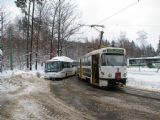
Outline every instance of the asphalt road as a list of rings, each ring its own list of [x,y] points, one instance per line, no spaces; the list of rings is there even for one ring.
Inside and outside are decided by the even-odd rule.
[[[108,89],[95,87],[84,81],[76,79],[78,77],[72,77],[61,80],[46,80],[42,78],[35,77],[24,77],[24,78],[20,75],[11,78],[5,79],[0,81],[0,120],[61,120],[160,120],[160,92],[154,92],[136,89],[127,87],[122,89],[114,87]]]
[[[160,120],[160,93],[158,92],[154,92],[136,89],[128,87],[122,88],[113,87],[108,89],[95,87],[90,85],[90,84],[82,80],[80,80],[75,77],[71,77],[60,81],[51,81],[51,85],[50,85],[52,93],[56,95],[57,98],[62,100],[68,105],[73,107],[83,113],[92,116],[97,119],[100,120]]]

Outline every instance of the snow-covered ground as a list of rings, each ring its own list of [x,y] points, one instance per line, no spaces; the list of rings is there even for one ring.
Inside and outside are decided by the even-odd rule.
[[[127,86],[130,86],[136,88],[145,89],[153,91],[160,91],[160,71],[158,72],[157,73],[157,69],[153,68],[140,68],[140,71],[139,68],[128,68],[128,79]]]
[[[42,75],[43,73],[43,69],[39,69],[38,71],[32,70],[34,71],[22,71],[18,70],[8,71],[3,71],[1,75],[0,84],[0,120],[30,120],[80,120],[84,120],[84,118],[88,119],[89,120],[93,120],[95,119],[91,116],[87,114],[87,115],[80,112],[73,107],[70,106],[61,100],[55,97],[55,96],[51,91],[51,81],[43,80],[45,79],[41,78],[36,77],[38,73],[39,74]]]
[[[17,70],[19,69],[10,70],[2,71],[4,72],[0,73],[0,79],[5,78],[9,78],[16,75],[20,75],[24,78],[28,77],[37,76],[38,74],[42,76],[44,75],[44,68],[40,66],[38,66],[38,70],[33,69],[32,71],[26,70]]]
[[[16,75],[18,75],[22,78],[29,78],[37,76],[40,77],[44,75],[44,71],[43,67],[39,66],[38,65],[38,70],[33,69],[32,71],[26,70],[17,70],[19,69],[9,70],[4,71],[1,73],[0,71],[0,94],[2,93],[15,91],[15,90],[19,88],[19,86],[17,86],[13,85],[15,80],[13,79]],[[6,80],[7,78],[13,78],[9,80],[11,81],[9,81],[7,80],[6,82]]]
[[[158,73],[157,70],[158,69],[152,68],[153,69],[149,68],[140,68],[140,70],[139,72],[139,68],[128,68],[128,77],[127,86],[130,86],[136,88],[144,89],[154,91],[160,91],[160,70]],[[31,71],[27,71],[17,70],[16,69],[12,71],[8,70],[9,71],[4,71],[1,73],[0,74],[0,79],[4,78],[8,78],[16,75],[21,75],[22,78],[26,78],[39,75],[42,76],[43,76],[44,72],[43,67],[39,67],[39,68],[36,72],[36,70]]]

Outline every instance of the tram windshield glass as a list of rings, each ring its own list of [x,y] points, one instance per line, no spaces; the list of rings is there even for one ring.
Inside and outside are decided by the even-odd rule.
[[[61,69],[61,62],[57,61],[53,61],[55,62],[50,62],[45,64],[45,72],[59,72]]]
[[[101,61],[101,65],[104,66],[126,66],[126,60],[124,56],[125,55],[119,55],[113,54],[115,55],[111,54],[113,55],[109,54],[104,54],[106,53],[102,54]]]

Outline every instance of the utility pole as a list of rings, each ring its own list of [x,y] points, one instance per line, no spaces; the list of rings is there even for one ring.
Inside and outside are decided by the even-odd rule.
[[[100,49],[102,45],[103,33],[105,32],[101,31],[100,32],[100,42],[99,47]]]
[[[103,32],[104,34],[103,30],[100,30],[96,27],[99,27],[103,29],[104,27],[104,25],[90,25],[91,27],[95,29],[99,32],[100,32],[100,42],[98,47],[100,50],[101,46],[103,37]]]
[[[100,42],[98,48],[98,49],[101,48],[101,47],[103,36],[104,31],[102,30],[97,29],[99,28],[99,27],[103,29],[104,27],[104,25],[99,25],[94,24],[90,25],[79,25],[82,26],[87,26],[93,28],[99,32],[100,34]]]

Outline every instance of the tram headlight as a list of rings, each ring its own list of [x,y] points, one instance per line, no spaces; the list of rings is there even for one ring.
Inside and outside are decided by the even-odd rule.
[[[124,73],[123,76],[126,77],[127,77],[127,73]]]
[[[112,77],[112,74],[110,73],[109,72],[108,77]]]

